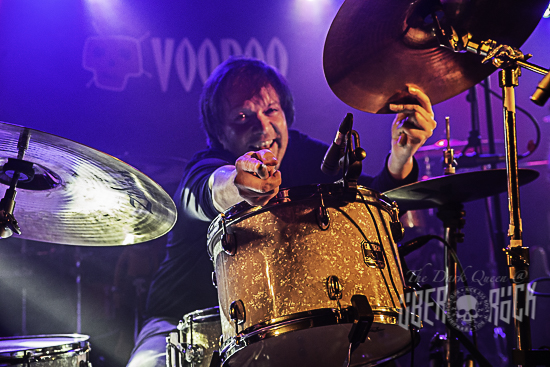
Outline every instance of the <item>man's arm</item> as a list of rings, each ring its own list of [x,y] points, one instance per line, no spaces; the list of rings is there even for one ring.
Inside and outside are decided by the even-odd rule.
[[[390,104],[390,110],[398,113],[392,125],[392,140],[391,153],[387,163],[387,167],[390,173],[395,179],[400,180],[404,179],[412,172],[414,164],[413,156],[416,152],[432,134],[437,124],[434,118],[434,114],[431,103],[427,95],[415,86],[408,85],[409,93],[417,99],[420,105],[414,104],[406,104],[400,105]]]
[[[268,150],[262,150],[255,152],[249,152],[238,158],[234,166],[230,165],[226,165],[219,168],[210,176],[209,183],[212,194],[212,200],[216,209],[221,212],[242,201],[245,201],[252,205],[264,205],[278,193],[281,182],[281,173],[276,168],[278,164],[276,157]]]

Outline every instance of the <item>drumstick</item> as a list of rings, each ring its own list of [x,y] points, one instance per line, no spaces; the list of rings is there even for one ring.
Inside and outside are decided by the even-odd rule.
[[[270,176],[269,171],[266,165],[262,163],[259,163],[256,165],[255,172],[261,179],[266,179]]]
[[[399,146],[404,147],[407,143],[407,136],[405,132],[401,132],[398,138],[397,143]]]

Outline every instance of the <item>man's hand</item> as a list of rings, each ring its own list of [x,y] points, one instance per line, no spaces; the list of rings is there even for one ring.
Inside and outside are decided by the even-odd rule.
[[[415,97],[420,104],[390,104],[389,108],[398,113],[392,125],[392,143],[391,154],[388,163],[388,169],[392,176],[397,179],[404,179],[411,171],[413,167],[413,156],[416,152],[432,134],[437,124],[434,119],[434,115],[431,103],[427,95],[413,85],[408,85],[408,92]]]
[[[223,166],[217,169],[210,178],[211,182],[212,196],[215,207],[220,213],[243,200],[254,206],[259,205],[264,205],[278,193],[281,182],[281,173],[276,169],[279,162],[271,151],[267,149],[253,152],[249,152],[238,158],[234,166]]]
[[[247,153],[237,159],[235,166],[237,173],[234,182],[242,199],[253,205],[264,205],[278,193],[281,182],[281,172],[275,169],[279,161],[270,150],[265,149],[259,151]]]

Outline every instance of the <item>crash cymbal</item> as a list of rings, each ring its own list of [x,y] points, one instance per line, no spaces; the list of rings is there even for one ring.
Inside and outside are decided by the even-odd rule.
[[[438,41],[431,31],[430,14],[440,2],[432,0],[393,0],[389,1],[369,0],[345,0],[332,23],[325,42],[323,58],[324,70],[327,82],[337,97],[350,106],[370,113],[393,113],[387,108],[390,103],[410,102],[411,98],[407,91],[406,84],[414,84],[424,91],[434,104],[444,101],[464,91],[478,83],[496,70],[495,66],[481,64],[482,57],[469,53],[456,53],[449,49],[440,46]],[[442,10],[438,13],[445,23],[455,28],[461,35],[469,32],[478,42],[491,39],[503,44],[519,48],[534,30],[548,5],[548,0],[480,0],[476,1],[462,0],[441,0]]]
[[[182,178],[184,170],[189,160],[180,157],[156,155],[136,154],[126,152],[115,156],[119,159],[131,165],[152,179],[161,186],[168,193],[173,195],[179,184]]]
[[[28,147],[24,152],[23,161],[32,163],[32,172],[23,174],[24,179],[33,176],[32,180],[18,181],[13,214],[21,230],[21,238],[51,243],[90,246],[106,246],[129,245],[154,239],[163,235],[171,229],[176,219],[176,208],[169,195],[155,182],[133,167],[111,156],[76,142],[43,132],[5,123],[0,123],[0,197],[4,197],[11,182],[14,160],[21,152],[18,143],[23,135],[28,134]]]
[[[505,169],[488,170],[460,173],[432,178],[407,185],[388,191],[384,193],[388,198],[396,202],[400,210],[416,210],[434,208],[453,203],[463,203],[499,194],[507,191],[507,173]],[[518,175],[519,185],[524,185],[534,180],[539,176],[539,172],[531,169],[518,169]]]

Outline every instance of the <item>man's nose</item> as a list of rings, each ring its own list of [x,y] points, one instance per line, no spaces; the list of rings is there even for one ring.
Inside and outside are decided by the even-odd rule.
[[[270,133],[273,129],[270,118],[262,113],[259,113],[255,115],[258,123],[258,128],[264,136]]]

